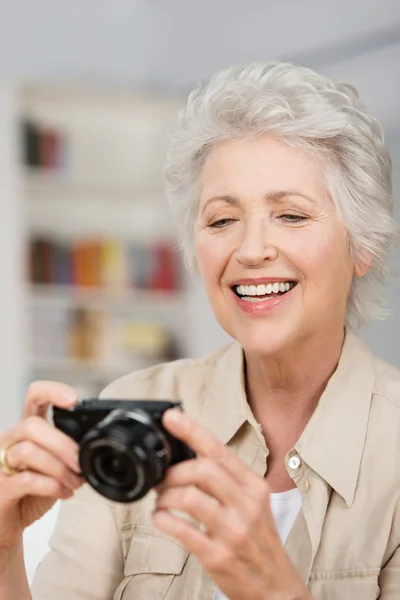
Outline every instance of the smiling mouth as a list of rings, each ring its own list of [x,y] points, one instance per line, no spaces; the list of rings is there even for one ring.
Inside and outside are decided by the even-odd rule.
[[[252,302],[259,302],[268,299],[276,298],[285,294],[297,285],[297,281],[282,281],[273,283],[254,285],[236,285],[232,286],[234,293],[240,298],[245,301]]]

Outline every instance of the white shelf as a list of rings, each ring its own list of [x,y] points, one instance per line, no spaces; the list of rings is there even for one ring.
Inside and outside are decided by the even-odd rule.
[[[37,169],[25,167],[21,174],[21,181],[22,191],[26,198],[33,200],[48,198],[55,200],[82,201],[82,199],[95,199],[99,201],[116,201],[153,204],[158,204],[165,194],[161,182],[152,189],[147,188],[145,191],[133,182],[107,181],[99,177],[94,181],[75,178],[67,171],[56,171],[41,169]]]
[[[92,307],[96,306],[105,308],[109,307],[138,308],[143,307],[161,310],[181,309],[186,295],[181,291],[164,291],[124,290],[90,287],[38,284],[33,284],[27,288],[27,298],[30,305],[47,305],[67,307],[86,306]]]
[[[159,363],[165,361],[165,357],[137,356],[128,361],[124,361],[120,363],[114,364],[103,361],[92,359],[85,360],[81,359],[65,358],[35,357],[28,359],[29,370],[37,377],[49,376],[54,377],[58,375],[69,378],[75,378],[81,380],[110,381],[114,379],[130,373],[136,370],[146,368]]]

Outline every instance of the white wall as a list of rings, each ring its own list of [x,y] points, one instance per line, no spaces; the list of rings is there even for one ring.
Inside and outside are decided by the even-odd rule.
[[[400,367],[400,248],[398,248],[393,257],[392,263],[397,275],[387,284],[387,291],[388,305],[392,312],[391,316],[382,322],[376,322],[362,330],[363,336],[368,342],[376,353],[386,360]],[[400,185],[400,130],[396,134],[391,135],[387,142],[393,161],[394,181],[395,197],[396,195],[395,213],[396,219],[400,224],[400,205],[399,201]]]
[[[0,88],[0,171],[1,175],[0,186],[0,257],[1,263],[0,296],[0,430],[6,429],[15,423],[19,416],[23,389],[21,378],[22,367],[21,362],[24,346],[23,341],[24,329],[23,291],[21,286],[23,265],[22,242],[22,222],[21,207],[16,187],[16,179],[15,166],[17,162],[13,153],[17,153],[15,133],[13,129],[15,105],[15,98],[10,87]]]
[[[35,0],[1,0],[0,5],[0,78],[57,79],[126,83],[141,82],[186,89],[219,69],[235,63],[277,58],[294,61],[349,80],[361,90],[364,99],[387,125],[400,121],[397,109],[400,90],[400,3],[396,0],[336,0],[330,3],[314,0],[267,2],[263,0],[116,0],[109,2],[98,0]]]
[[[34,0],[3,0],[0,4],[0,74],[42,77],[110,77],[116,80],[139,80],[187,85],[210,75],[214,70],[235,62],[269,58],[303,58],[307,62],[332,62],[338,56],[353,54],[371,45],[379,45],[394,38],[400,24],[400,8],[398,0],[338,0],[332,2],[285,0],[270,3],[263,0],[141,0],[84,0]]]

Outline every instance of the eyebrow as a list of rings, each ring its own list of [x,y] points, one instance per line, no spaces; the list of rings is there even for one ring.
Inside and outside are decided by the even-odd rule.
[[[315,204],[316,200],[300,192],[295,190],[277,190],[279,191],[269,192],[263,195],[264,199],[269,202],[278,203],[282,201],[284,197],[289,196],[298,196],[306,200],[312,204]],[[212,197],[206,201],[205,205],[203,206],[202,213],[203,214],[207,206],[212,203],[219,201],[221,201],[231,205],[236,206],[240,204],[240,200],[234,196],[226,195],[222,195],[213,197]]]

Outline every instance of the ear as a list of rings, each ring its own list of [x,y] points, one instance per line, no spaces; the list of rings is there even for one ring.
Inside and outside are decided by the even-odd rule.
[[[355,276],[360,277],[364,276],[369,270],[371,266],[373,259],[371,253],[365,250],[363,250],[358,253],[354,267],[354,272]]]

